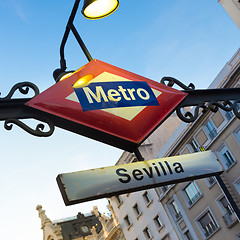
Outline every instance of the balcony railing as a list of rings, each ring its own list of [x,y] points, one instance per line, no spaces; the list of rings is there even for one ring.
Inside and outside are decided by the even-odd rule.
[[[237,220],[237,218],[235,214],[233,213],[226,213],[223,217],[223,219],[227,227],[230,228]]]
[[[204,227],[204,233],[206,237],[208,237],[213,234],[213,233],[217,231],[218,227],[214,224],[211,222],[209,224]]]

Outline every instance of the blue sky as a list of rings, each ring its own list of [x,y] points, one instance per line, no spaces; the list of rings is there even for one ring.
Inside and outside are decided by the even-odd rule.
[[[119,9],[113,14],[107,18],[95,21],[84,19],[79,10],[76,18],[75,25],[93,57],[133,72],[148,78],[158,81],[164,76],[172,76],[187,84],[193,82],[198,89],[207,87],[239,47],[240,31],[236,26],[217,0],[204,0],[200,1],[186,0],[161,0],[143,1],[135,0],[127,1],[121,0]],[[60,173],[114,165],[123,151],[57,128],[50,138],[39,138],[31,136],[16,126],[10,131],[5,130],[2,122],[0,126],[1,137],[0,141],[1,147],[0,175],[1,185],[1,235],[3,239],[42,239],[40,224],[35,208],[37,204],[42,204],[51,220],[76,215],[78,211],[89,212],[93,205],[99,204],[100,210],[104,209],[105,201],[82,204],[66,207],[63,202],[55,180],[56,176]],[[54,84],[52,73],[59,65],[59,48],[62,36],[74,1],[64,0],[39,1],[21,0],[0,0],[0,66],[1,72],[0,91],[3,98],[15,83],[26,81],[34,82],[42,91]],[[77,69],[88,62],[71,34],[66,46],[66,57],[68,70]]]

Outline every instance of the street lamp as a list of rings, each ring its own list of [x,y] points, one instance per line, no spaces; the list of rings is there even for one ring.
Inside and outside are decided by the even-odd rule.
[[[60,48],[60,68],[56,69],[53,73],[53,77],[57,83],[64,75],[65,75],[74,71],[66,71],[66,62],[64,54],[64,48],[69,35],[70,31],[71,30],[89,62],[93,59],[86,46],[80,36],[78,32],[73,23],[75,16],[79,6],[80,0],[76,0],[74,5],[70,16],[63,36]],[[118,7],[119,5],[119,1],[117,0],[84,0],[84,2],[83,7],[81,12],[86,18],[94,20],[94,19],[98,19],[103,18],[109,15],[115,11]]]

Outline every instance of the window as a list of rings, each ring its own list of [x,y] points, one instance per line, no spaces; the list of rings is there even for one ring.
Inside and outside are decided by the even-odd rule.
[[[162,193],[166,193],[173,185],[172,184],[170,185],[166,185],[161,187]]]
[[[211,120],[209,120],[206,125],[206,127],[208,131],[209,136],[212,140],[217,134],[217,132]]]
[[[131,163],[138,162],[137,158],[134,158],[131,162]]]
[[[139,217],[139,215],[141,212],[139,209],[137,202],[133,207],[134,211],[137,217],[138,215]]]
[[[181,217],[181,213],[178,206],[174,200],[170,203],[171,210],[176,220],[177,220]]]
[[[230,227],[237,219],[231,206],[225,197],[224,195],[219,201],[221,209],[223,210],[223,219],[227,227]]]
[[[207,237],[208,237],[217,231],[218,227],[219,228],[217,224],[209,210],[206,213],[198,219],[198,221],[200,225],[201,229],[203,232],[206,238]]]
[[[216,182],[216,178],[214,176],[210,176],[212,177],[205,178],[205,180],[207,184],[208,187],[210,187]]]
[[[235,136],[239,144],[240,144],[240,126],[234,133]]]
[[[231,153],[228,148],[224,145],[221,149],[220,151],[219,149],[220,159],[220,160],[223,165],[223,166],[225,169],[226,170],[230,167],[232,166],[235,161]]]
[[[161,188],[164,194],[168,189],[168,185],[162,187]]]
[[[148,204],[152,201],[150,197],[148,192],[146,191],[143,195],[144,200],[145,198],[146,203],[148,203]]]
[[[121,206],[123,202],[120,196],[118,195],[115,196],[115,197],[118,207],[120,207]]]
[[[188,186],[184,188],[185,195],[186,195],[188,200],[188,204],[191,206],[193,204],[200,198],[201,194],[201,193],[195,181],[191,182]]]
[[[147,226],[143,231],[146,238],[147,239],[152,239],[152,236]]]
[[[156,226],[158,230],[159,229],[163,226],[162,225],[159,215],[157,215],[156,217],[155,215],[154,222]]]
[[[238,178],[234,183],[234,185],[240,195],[240,178]]]
[[[209,188],[212,187],[213,184],[216,183],[216,178],[213,176],[203,179],[205,180],[207,185]]]
[[[124,220],[128,228],[131,224],[131,223],[127,214],[124,218]]]
[[[189,230],[187,230],[184,234],[185,239],[188,240],[193,240],[192,236],[191,235]]]
[[[240,234],[239,232],[236,236],[236,240],[240,240]]]
[[[232,215],[234,213],[230,205],[225,197],[222,197],[219,201],[225,210],[225,212],[226,212],[230,215]]]
[[[121,203],[122,200],[121,199],[119,195],[118,195],[116,196],[115,196],[118,203]]]
[[[171,240],[170,235],[168,234],[166,235],[161,239],[164,240]]]
[[[199,146],[196,140],[193,139],[190,144],[191,148],[192,148],[193,152],[199,152]]]
[[[232,119],[234,115],[232,111],[227,111],[225,114],[226,117],[228,121]]]

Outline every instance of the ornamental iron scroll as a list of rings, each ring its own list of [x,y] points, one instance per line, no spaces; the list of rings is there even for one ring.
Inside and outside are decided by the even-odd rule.
[[[39,94],[39,90],[37,86],[30,82],[22,82],[14,85],[6,97],[0,98],[0,120],[5,120],[4,125],[5,130],[11,130],[14,124],[15,124],[27,132],[35,136],[43,137],[47,137],[53,134],[54,129],[54,125],[51,120],[44,116],[40,116],[38,113],[33,112],[26,108],[25,103],[32,98],[13,98],[13,95],[18,91],[24,95],[30,94],[30,88],[33,92],[34,97]],[[18,119],[28,119],[33,118],[40,121],[45,122],[37,124],[36,128],[34,129],[30,127],[25,123]],[[48,125],[49,130],[45,131],[45,125]]]
[[[10,100],[16,91],[19,90],[20,92],[21,93],[25,95],[29,93],[29,89],[32,89],[34,93],[34,97],[39,94],[39,91],[38,87],[34,84],[30,82],[20,82],[22,83],[18,83],[14,85],[6,97],[2,98],[0,98],[0,103],[3,100]]]
[[[184,92],[188,93],[187,97],[176,107],[176,113],[179,118],[183,121],[187,123],[193,122],[199,117],[200,113],[206,113],[208,109],[213,112],[217,112],[220,108],[225,111],[229,112],[232,111],[236,117],[240,119],[240,106],[239,108],[240,100],[240,88],[209,89],[203,90],[195,90],[195,86],[191,83],[187,86],[182,83],[178,80],[174,78],[170,77],[162,77],[161,83],[170,87],[171,87],[175,84],[182,88]]]
[[[187,86],[183,84],[183,83],[176,79],[172,77],[163,77],[160,82],[165,85],[170,86],[168,87],[173,87],[174,85],[175,84],[182,88],[184,90],[195,90],[195,85],[192,83],[191,83]],[[167,85],[166,83],[167,81]]]
[[[192,109],[191,110],[191,106],[185,107],[177,107],[176,110],[177,116],[183,121],[187,123],[194,122],[198,117],[200,113],[200,112],[205,113],[207,110],[207,106],[203,105],[205,104],[200,103]]]
[[[11,130],[13,126],[13,124],[15,124],[30,134],[35,136],[42,137],[47,137],[52,135],[54,131],[54,126],[52,122],[48,120],[45,120],[47,125],[48,125],[49,129],[49,130],[44,132],[45,125],[41,123],[37,124],[36,128],[34,129],[30,127],[18,119],[7,119],[6,121],[5,119],[4,128],[7,130]]]

